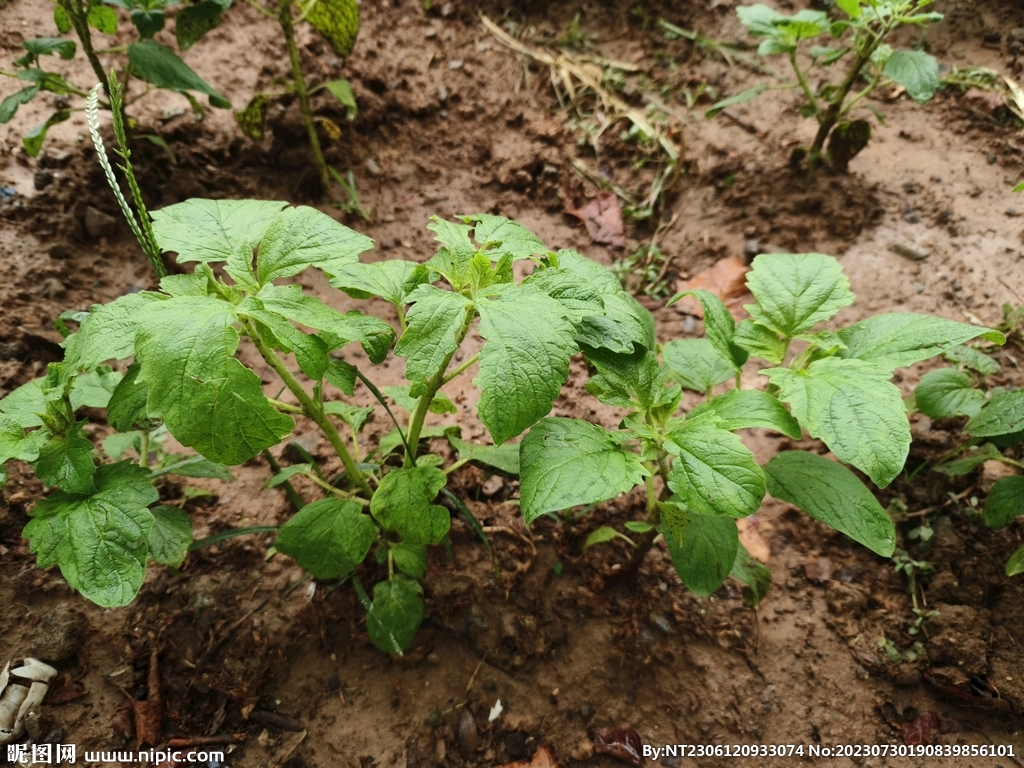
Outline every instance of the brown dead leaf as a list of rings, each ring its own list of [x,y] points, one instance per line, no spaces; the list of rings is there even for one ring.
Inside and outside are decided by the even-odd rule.
[[[47,699],[47,703],[53,705],[67,703],[76,700],[85,696],[87,692],[84,685],[79,681],[71,679],[66,675],[61,678],[65,681],[58,686],[55,691],[53,689]]]
[[[644,762],[642,740],[635,728],[625,722],[615,726],[603,729],[596,734],[594,740],[594,749],[596,753],[609,755],[636,766],[642,766]]]
[[[901,735],[905,744],[912,746],[936,744],[941,734],[947,732],[947,727],[938,714],[931,712],[924,712],[912,720],[902,724]]]
[[[746,286],[746,275],[750,268],[742,258],[733,256],[721,259],[708,269],[699,273],[689,280],[677,281],[676,286],[677,293],[693,290],[706,290],[720,298],[737,321],[749,316],[743,308],[743,303],[752,303],[753,298]],[[700,302],[688,295],[673,305],[680,312],[702,318],[704,313]]]
[[[618,247],[625,247],[626,243],[623,226],[621,211],[618,198],[612,193],[603,190],[598,192],[597,196],[587,201],[575,197],[567,200],[564,209],[566,213],[579,219],[584,225],[594,243],[603,243]]]
[[[741,518],[736,521],[739,532],[739,540],[751,556],[762,563],[767,564],[770,558],[770,548],[764,537],[760,522],[749,518]]]
[[[541,743],[538,747],[531,760],[520,760],[500,766],[500,768],[558,768],[558,764],[549,747]]]
[[[162,701],[158,659],[158,650],[155,644],[151,647],[147,679],[147,699],[143,701],[132,700],[135,714],[136,749],[141,749],[143,744],[147,744],[151,747],[155,747],[162,742],[161,731]]]

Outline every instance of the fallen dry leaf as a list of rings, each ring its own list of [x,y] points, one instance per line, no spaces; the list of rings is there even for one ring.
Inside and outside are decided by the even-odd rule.
[[[644,762],[642,740],[637,731],[631,725],[623,723],[615,726],[603,729],[596,734],[594,741],[594,749],[596,753],[609,755],[636,766],[642,766]]]
[[[593,198],[581,205],[578,199],[568,199],[565,206],[565,212],[579,219],[584,225],[592,240],[597,243],[602,243],[625,248],[626,242],[623,226],[621,211],[618,199],[614,194],[602,190]]]
[[[520,760],[500,766],[500,768],[558,768],[558,764],[549,748],[544,744],[540,744],[538,747],[531,760]]]
[[[909,722],[902,723],[901,734],[905,744],[912,746],[937,744],[939,735],[947,731],[946,727],[939,715],[933,712],[926,712]]]
[[[736,320],[740,320],[748,316],[742,305],[753,302],[753,298],[746,286],[746,275],[750,268],[742,258],[733,256],[721,259],[708,269],[699,273],[689,280],[676,282],[677,293],[693,290],[707,290],[721,299]],[[701,304],[695,298],[688,296],[673,305],[680,312],[702,318],[704,314]]]
[[[737,519],[737,525],[739,532],[739,540],[751,556],[762,563],[767,564],[770,558],[770,548],[763,535],[759,521],[748,518]]]

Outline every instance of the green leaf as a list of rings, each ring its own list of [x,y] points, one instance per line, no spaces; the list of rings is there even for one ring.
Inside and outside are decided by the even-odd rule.
[[[425,608],[421,596],[421,588],[417,582],[404,576],[396,575],[393,579],[375,584],[373,601],[367,610],[367,632],[370,639],[376,647],[387,653],[400,655],[412,642],[423,618]]]
[[[708,339],[678,339],[669,342],[662,348],[664,359],[673,376],[683,387],[703,393],[718,384],[731,379],[735,376],[735,369],[730,361],[720,355]]]
[[[278,472],[270,477],[263,485],[262,490],[278,487],[297,475],[309,475],[312,471],[312,464],[305,463],[291,465],[284,467]]]
[[[616,295],[622,293],[622,286],[618,279],[609,269],[571,249],[563,249],[556,253],[558,268],[570,271],[580,276],[596,290],[602,296]]]
[[[729,575],[742,582],[745,586],[742,591],[744,602],[750,607],[755,607],[762,601],[771,585],[771,573],[768,567],[752,557],[743,545],[739,544],[736,558]]]
[[[148,42],[153,36],[164,28],[166,20],[166,13],[161,9],[150,10],[139,8],[133,8],[130,13],[130,19],[132,23],[138,31],[141,39]]]
[[[704,311],[705,333],[708,340],[723,359],[728,360],[738,369],[746,362],[748,355],[746,351],[734,344],[732,340],[735,330],[735,321],[727,308],[717,296],[708,291],[702,290],[693,290],[677,294],[668,304],[671,304],[685,296],[694,296],[700,303]]]
[[[965,425],[964,430],[967,434],[980,437],[990,437],[1018,432],[1024,429],[1024,388],[997,394]]]
[[[89,494],[95,491],[94,475],[96,470],[92,457],[93,446],[81,429],[88,422],[82,421],[73,425],[65,437],[52,437],[39,449],[39,457],[35,465],[36,475],[47,485],[59,487],[62,491],[78,494]]]
[[[626,538],[612,527],[606,526],[602,526],[592,531],[587,537],[583,545],[583,552],[596,545],[609,542],[619,537]]]
[[[138,383],[137,378],[140,366],[134,361],[114,390],[107,404],[107,420],[112,427],[120,432],[128,432],[134,429],[150,426],[152,421],[149,417],[148,408],[148,386]]]
[[[690,413],[690,417],[695,418],[705,409],[712,410],[719,419],[718,426],[722,429],[731,430],[758,427],[771,429],[797,440],[803,436],[798,423],[778,399],[762,391],[756,390],[740,390],[734,389],[695,408]]]
[[[141,365],[138,381],[149,386],[148,410],[163,417],[168,429],[182,445],[192,447],[211,460],[230,465],[243,463],[264,449],[275,444],[293,429],[292,419],[274,410],[265,396],[260,378],[234,358],[239,341],[238,331],[233,327],[236,317],[232,305],[212,298],[182,297],[159,302],[145,317],[137,342],[137,359]]]
[[[518,475],[520,470],[520,445],[509,443],[500,446],[482,445],[467,442],[454,435],[448,435],[449,442],[457,452],[460,460],[474,461],[497,469],[507,474]]]
[[[447,534],[450,526],[450,515],[446,508],[432,503],[447,481],[445,473],[434,467],[415,467],[408,469],[396,469],[385,475],[371,501],[370,509],[376,519],[388,530],[399,533],[403,539],[420,544],[436,544]]]
[[[791,17],[780,18],[772,22],[773,26],[781,32],[788,38],[796,40],[815,38],[829,28],[829,18],[825,12],[804,9],[798,12]]]
[[[421,285],[406,298],[413,303],[407,314],[407,327],[395,348],[395,356],[406,358],[406,378],[413,384],[413,392],[419,394],[429,381],[437,375],[442,363],[458,348],[458,336],[473,311],[473,303],[462,295],[429,285]]]
[[[334,277],[330,282],[332,287],[339,288],[354,298],[365,299],[375,296],[379,297],[398,307],[408,304],[410,296],[418,286],[429,282],[429,270],[423,265],[401,260],[390,260],[370,264],[358,263],[346,265],[334,271]]]
[[[624,523],[624,527],[628,530],[638,533],[646,533],[655,530],[655,526],[645,521],[632,520]]]
[[[373,240],[341,224],[326,214],[307,206],[285,209],[270,223],[265,232],[257,259],[257,276],[261,287],[278,278],[294,276],[311,266],[322,269],[330,276],[347,265],[358,263],[359,254],[373,248]]]
[[[620,354],[629,354],[642,347],[653,350],[655,346],[652,316],[629,294],[619,290],[618,294],[602,294],[605,311],[603,315],[591,315],[583,317],[576,328],[576,339],[579,344],[595,348],[604,348]]]
[[[855,20],[860,17],[862,11],[861,4],[861,0],[836,0],[836,5],[853,20]]]
[[[0,124],[8,123],[12,119],[20,105],[28,103],[41,89],[39,85],[32,85],[14,93],[4,99],[0,104]]]
[[[786,254],[758,255],[752,263],[752,268],[747,277],[747,284],[757,300],[757,304],[745,306],[755,321],[786,337],[791,337],[813,328],[816,324],[832,317],[840,309],[853,303],[854,296],[849,289],[849,283],[839,263],[832,257],[815,253],[802,254]]]
[[[338,79],[325,83],[323,87],[327,89],[342,105],[346,107],[346,116],[349,121],[354,120],[358,113],[358,106],[349,80],[345,79]]]
[[[325,412],[338,417],[357,433],[361,430],[375,410],[372,406],[360,408],[350,404],[338,401],[330,401],[324,403],[324,408]]]
[[[76,43],[72,40],[61,38],[33,38],[35,39],[24,40],[22,44],[25,49],[34,56],[52,55],[57,54],[61,59],[68,60],[73,59],[76,49]]]
[[[255,93],[243,109],[234,111],[233,115],[235,120],[242,132],[255,141],[260,141],[264,135],[266,114],[270,101],[270,95],[265,93]]]
[[[342,360],[332,357],[328,357],[328,368],[326,374],[327,381],[344,393],[349,396],[354,395],[354,389],[358,371],[356,367]]]
[[[134,72],[144,80],[157,87],[177,91],[197,91],[208,95],[210,104],[215,107],[231,108],[230,102],[204,81],[168,48],[152,40],[147,39],[129,45],[127,55]]]
[[[113,433],[107,436],[102,440],[101,445],[104,454],[112,460],[116,462],[122,460],[129,450],[134,450],[137,455],[140,451],[140,442],[141,432],[137,431],[130,431],[123,433]]]
[[[415,579],[421,579],[426,576],[427,568],[427,551],[425,547],[405,542],[401,542],[390,548],[396,568],[402,573]]]
[[[250,310],[247,314],[257,321],[257,327],[264,338],[270,336],[269,342],[274,348],[293,353],[299,366],[305,374],[314,380],[322,379],[328,369],[328,348],[326,343],[317,336],[303,333],[282,316],[274,312],[263,310]]]
[[[107,366],[102,366],[98,369],[78,376],[74,379],[69,397],[72,410],[76,410],[82,407],[99,408],[106,408],[122,377],[120,373],[112,370]]]
[[[928,372],[923,376],[915,391],[915,400],[918,410],[932,418],[948,418],[956,416],[975,416],[985,403],[985,394],[974,386],[974,379],[968,374],[949,367]]]
[[[737,325],[733,338],[733,343],[751,354],[778,365],[782,363],[787,349],[785,340],[781,339],[775,332],[764,326],[748,320],[743,320]]]
[[[9,460],[14,459],[31,462],[38,458],[41,448],[50,438],[49,430],[39,429],[26,433],[24,429],[18,422],[0,412],[0,467]]]
[[[403,446],[402,438],[397,428],[390,431],[381,438],[377,450],[378,454],[381,459],[385,458],[399,448]],[[420,433],[421,440],[436,438],[447,438],[450,431],[458,432],[460,427],[454,426],[446,426],[424,425]]]
[[[910,313],[889,313],[869,317],[839,331],[838,335],[848,347],[838,353],[840,357],[865,360],[891,368],[906,367],[940,354],[949,349],[973,338],[980,337],[998,344],[1005,343],[1005,337],[997,331],[930,316]]]
[[[148,479],[145,469],[124,462],[98,467],[95,477],[95,493],[84,495],[60,491],[38,502],[30,512],[32,519],[24,528],[24,536],[30,540],[31,551],[37,554],[39,567],[58,565],[69,585],[102,607],[118,607],[128,604],[137,593],[144,579],[153,515],[146,507],[158,500],[159,495]]]
[[[361,511],[359,503],[328,497],[308,504],[281,527],[274,545],[277,550],[293,558],[298,565],[318,579],[346,578],[363,561],[378,537],[378,530],[372,519]]]
[[[740,21],[748,30],[751,35],[758,36],[774,36],[779,33],[775,26],[775,22],[788,18],[763,4],[755,4],[748,6],[740,6],[736,8],[736,13]]]
[[[500,444],[522,432],[550,412],[552,406],[568,376],[569,360],[578,349],[574,339],[575,334],[558,302],[533,287],[506,285],[491,286],[486,297],[478,295],[476,304],[480,317],[479,333],[486,341],[480,353],[479,375],[473,382],[482,390],[477,405],[478,416],[487,428],[495,444]]]
[[[193,455],[183,457],[170,455],[165,458],[164,465],[152,473],[153,477],[168,475],[196,478],[208,478],[217,479],[227,482],[233,482],[234,476],[229,467],[219,463],[211,461],[203,456]],[[167,463],[167,459],[173,459],[172,463]]]
[[[1003,477],[994,483],[987,496],[984,507],[983,518],[986,525],[991,528],[1001,528],[1008,524],[1018,517],[1024,514],[1024,476],[1017,476]]]
[[[895,548],[895,526],[888,515],[865,485],[848,469],[837,463],[815,454],[801,451],[786,451],[772,458],[765,467],[769,493],[774,497],[794,505],[812,517],[843,533],[883,557],[891,557]]]
[[[177,569],[182,565],[193,540],[193,531],[191,522],[187,514],[176,506],[157,506],[152,509],[153,523],[149,533],[149,557],[157,563]]]
[[[566,312],[567,317],[577,328],[585,317],[596,315],[604,315],[605,309],[601,294],[582,274],[566,269],[549,268],[536,270],[524,280],[522,284],[533,286],[558,302]]]
[[[536,424],[524,438],[520,446],[521,496],[521,511],[527,526],[542,515],[576,506],[601,502],[615,497],[632,489],[648,475],[638,455],[621,445],[624,435],[607,432],[600,427],[581,420],[558,418],[545,418]]]
[[[780,28],[781,37],[771,38],[767,38],[760,43],[757,49],[758,55],[762,57],[772,55],[787,55],[793,53],[796,49],[796,43],[798,38],[792,35],[788,34],[786,30]]]
[[[735,562],[739,545],[737,528],[734,520],[727,517],[698,515],[693,515],[681,531],[681,541],[674,536],[665,535],[665,539],[674,567],[685,585],[698,596],[707,597],[716,591],[728,577]]]
[[[96,5],[88,9],[87,18],[88,25],[107,35],[112,35],[117,32],[118,20],[117,14],[115,10],[107,6],[100,5]]]
[[[70,111],[65,108],[54,113],[44,122],[23,135],[22,140],[26,153],[32,157],[36,157],[40,152],[47,133],[50,127],[64,121],[68,120],[70,116]]]
[[[73,25],[65,10],[58,5],[54,7],[53,16],[54,22],[60,34],[65,34],[72,30]]]
[[[426,227],[435,233],[435,239],[444,246],[426,263],[426,267],[439,273],[449,282],[456,291],[462,290],[468,280],[470,264],[476,253],[476,249],[469,237],[470,227],[463,224],[458,224],[433,216]]]
[[[962,345],[958,345],[946,350],[943,355],[947,361],[954,362],[965,368],[976,371],[983,376],[994,375],[1002,369],[999,363],[987,354],[975,348]]]
[[[420,399],[411,395],[412,385],[386,386],[381,388],[398,406],[411,414],[415,412]],[[444,393],[437,392],[429,407],[429,412],[437,414],[457,413],[457,407]]]
[[[0,400],[0,412],[23,428],[43,426],[42,416],[47,412],[47,397],[43,390],[44,378],[40,378],[29,382],[17,388],[6,397]]]
[[[165,207],[152,213],[153,229],[161,250],[175,252],[179,263],[192,261],[205,262],[228,261],[238,249],[248,244],[257,244],[262,241],[268,226],[288,203],[282,201],[189,199],[183,202]]]
[[[901,472],[912,440],[901,392],[890,381],[890,369],[870,362],[830,357],[812,362],[805,371],[794,371],[784,367],[762,370],[780,390],[780,399],[790,404],[795,419],[814,437],[823,440],[839,459],[862,469],[880,488],[887,485]]]
[[[1020,546],[1011,556],[1006,565],[1005,572],[1007,576],[1014,576],[1024,572],[1024,546]]]
[[[763,84],[759,84],[734,95],[718,101],[711,105],[705,112],[705,119],[712,119],[729,107],[747,102],[755,98],[767,90],[767,85]]]
[[[584,356],[599,371],[586,384],[587,391],[606,404],[624,408],[637,408],[644,411],[668,405],[674,410],[680,398],[680,386],[671,384],[671,372],[666,368],[660,366],[653,352],[643,349],[628,355],[616,354],[605,350],[584,348]]]
[[[670,433],[665,448],[676,457],[668,478],[669,487],[678,495],[690,510],[701,515],[724,515],[738,518],[747,516],[757,511],[765,493],[765,482],[763,472],[738,436],[717,426],[713,418],[689,419]]]
[[[951,477],[958,477],[968,474],[986,461],[1000,458],[1001,455],[997,447],[990,443],[986,443],[980,447],[971,447],[958,459],[945,462],[934,467],[935,471],[945,474]]]
[[[360,27],[359,4],[357,0],[317,0],[305,19],[326,38],[339,56],[347,56],[352,50]]]
[[[883,75],[903,86],[910,97],[919,103],[927,102],[939,87],[939,69],[936,59],[923,51],[896,49],[889,57],[883,70]]]
[[[208,32],[220,25],[222,14],[231,6],[231,0],[200,0],[200,2],[183,7],[175,16],[175,33],[178,47],[183,51],[188,49]]]
[[[474,238],[481,248],[487,248],[487,255],[492,261],[496,261],[507,254],[514,260],[525,259],[535,255],[541,255],[549,253],[540,238],[515,221],[499,216],[482,213],[460,217],[467,222],[474,222]]]

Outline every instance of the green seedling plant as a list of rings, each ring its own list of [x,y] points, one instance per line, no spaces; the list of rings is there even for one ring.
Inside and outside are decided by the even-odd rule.
[[[748,601],[756,603],[767,589],[768,569],[751,559],[739,543],[736,520],[756,513],[766,493],[789,503],[887,558],[893,554],[896,541],[894,523],[868,488],[845,463],[860,471],[881,488],[901,473],[912,438],[901,392],[890,380],[895,369],[911,365],[978,336],[1002,344],[1002,333],[935,317],[906,313],[876,315],[837,331],[817,329],[855,299],[837,261],[823,254],[777,254],[757,256],[747,283],[757,302],[745,307],[752,317],[737,324],[719,299],[707,291],[691,291],[705,309],[706,338],[673,340],[657,350],[652,332],[631,350],[592,346],[585,338],[576,338],[593,374],[585,388],[600,401],[626,411],[618,429],[609,430],[581,419],[544,418],[525,435],[520,447],[521,509],[526,523],[579,506],[597,504],[639,487],[644,488],[646,515],[625,524],[625,534],[610,527],[592,532],[587,545],[624,538],[635,549],[634,566],[659,535],[663,538],[682,581],[695,594],[710,595],[732,574],[747,585]],[[735,431],[755,427],[769,429],[798,440],[805,431],[824,442],[839,461],[806,451],[786,451],[760,466]],[[766,389],[742,388],[742,369],[752,357],[765,361]],[[680,413],[683,388],[705,396],[687,412]],[[595,269],[591,272],[589,290],[617,287]],[[717,386],[733,381],[727,392],[716,394]]]
[[[256,93],[243,110],[235,113],[236,120],[242,130],[252,139],[258,141],[263,138],[266,112],[273,98],[288,94],[294,95],[298,100],[323,194],[330,195],[333,182],[346,194],[345,209],[369,218],[359,203],[351,173],[344,177],[326,162],[318,131],[318,124],[329,137],[336,140],[341,137],[341,128],[328,117],[313,115],[310,98],[320,91],[326,92],[346,108],[347,118],[353,121],[357,112],[357,104],[349,81],[344,78],[328,81],[309,87],[303,68],[295,31],[296,24],[305,20],[321,34],[340,57],[350,54],[359,31],[359,3],[355,0],[277,0],[275,8],[269,9],[258,0],[246,0],[257,10],[277,22],[281,28],[288,53],[292,77],[282,91]]]
[[[798,89],[804,98],[800,114],[817,120],[818,130],[809,148],[805,149],[808,175],[813,176],[824,156],[835,169],[846,169],[849,161],[867,145],[871,135],[870,121],[854,118],[855,109],[868,109],[881,121],[882,117],[866,101],[878,87],[887,83],[897,83],[918,103],[928,102],[939,87],[939,70],[935,58],[921,50],[895,49],[885,41],[900,27],[922,27],[940,20],[943,15],[925,10],[934,0],[836,0],[835,4],[845,17],[835,21],[824,11],[802,10],[792,15],[785,15],[761,4],[739,7],[736,14],[752,36],[763,38],[757,52],[762,57],[785,56],[796,78],[796,83],[761,84],[718,102],[708,109],[707,116],[712,117],[728,107],[748,101],[768,90]],[[844,62],[845,70],[837,77],[830,77],[831,72],[841,68]],[[826,33],[831,39],[824,46],[817,41]]]
[[[154,36],[164,28],[168,16],[174,11],[176,42],[180,51],[187,50],[213,28],[219,26],[223,13],[231,6],[231,0],[204,0],[184,6],[174,0],[57,0],[54,9],[54,22],[60,36],[74,31],[77,41],[66,37],[40,37],[22,41],[26,54],[14,61],[15,70],[0,70],[0,75],[22,80],[26,86],[0,102],[0,123],[9,123],[20,107],[43,93],[54,94],[63,104],[49,117],[22,137],[25,152],[34,157],[40,153],[48,131],[53,126],[70,118],[73,109],[68,102],[70,96],[86,98],[89,93],[69,82],[62,74],[48,70],[47,60],[54,56],[67,60],[73,60],[79,45],[100,82],[104,83],[108,104],[110,96],[107,78],[99,59],[99,55],[124,54],[122,78],[126,86],[133,75],[146,82],[149,87],[177,92],[187,97],[195,113],[202,114],[204,109],[193,93],[205,94],[213,107],[230,108],[230,102],[202,79],[169,47],[155,40]],[[98,50],[92,38],[93,30],[105,36],[115,36],[124,24],[124,14],[128,17],[135,39],[127,45]],[[167,147],[160,137],[147,135],[148,140]],[[127,13],[119,15],[117,7]]]
[[[914,393],[915,408],[932,419],[968,418],[962,429],[966,439],[932,466],[934,470],[951,477],[960,477],[970,474],[987,461],[997,461],[1020,471],[1024,466],[1021,456],[1024,445],[1024,389],[1007,389],[988,386],[988,378],[1000,372],[1000,364],[984,351],[975,347],[961,345],[948,350],[944,357],[956,365],[933,370],[923,376]],[[988,527],[996,529],[1005,527],[1024,514],[1024,476],[1017,474],[998,479],[991,487],[983,504],[982,519]],[[1024,545],[1012,554],[1006,566],[1007,576],[1024,573]],[[1015,321],[1004,325],[1010,332],[1015,327]],[[1007,307],[1007,315],[1012,317],[1013,310]]]

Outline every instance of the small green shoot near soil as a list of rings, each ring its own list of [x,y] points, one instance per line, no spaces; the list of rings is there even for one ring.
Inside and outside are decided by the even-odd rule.
[[[54,21],[60,35],[64,35],[73,30],[79,42],[63,37],[42,37],[25,40],[22,44],[27,53],[14,61],[15,71],[0,70],[1,75],[26,81],[26,87],[0,102],[0,123],[8,123],[20,107],[44,92],[52,93],[60,106],[48,119],[22,137],[25,152],[34,157],[41,151],[48,130],[54,125],[69,119],[72,109],[69,104],[69,96],[87,97],[87,91],[77,87],[61,75],[46,68],[48,57],[55,56],[65,60],[73,59],[79,44],[95,74],[104,87],[109,102],[110,92],[99,56],[122,52],[125,58],[121,79],[127,85],[132,76],[138,77],[153,87],[181,93],[187,98],[196,113],[202,114],[203,108],[192,93],[206,94],[212,107],[230,108],[230,102],[204,81],[171,49],[152,38],[163,28],[169,11],[180,4],[171,0],[111,0],[105,3],[98,0],[57,0],[54,10]],[[186,50],[219,24],[223,14],[231,5],[232,0],[201,0],[177,10],[175,14],[177,44],[180,50]],[[92,40],[92,29],[106,36],[117,36],[121,20],[116,8],[127,11],[134,32],[135,40],[126,46],[97,51]]]
[[[851,159],[867,145],[871,135],[870,122],[852,117],[854,108],[868,109],[881,121],[883,117],[865,102],[880,85],[891,81],[903,87],[911,98],[920,103],[929,101],[939,86],[938,65],[934,57],[921,50],[893,49],[885,40],[900,27],[924,26],[941,20],[942,14],[924,11],[934,0],[836,0],[836,5],[847,18],[833,21],[824,11],[802,10],[789,17],[761,4],[737,7],[737,14],[752,36],[763,38],[757,53],[763,57],[781,55],[788,59],[797,81],[781,85],[761,84],[718,102],[708,109],[707,116],[712,118],[727,107],[748,101],[766,91],[784,88],[798,88],[804,96],[801,115],[816,118],[819,128],[806,156],[808,176],[813,176],[824,154],[833,168],[845,169]],[[829,71],[845,60],[847,67],[837,82],[829,76]],[[821,45],[816,42],[826,32],[832,39],[831,44]],[[807,59],[816,71],[809,71]]]
[[[235,113],[236,120],[243,132],[258,142],[263,136],[266,112],[272,98],[285,94],[297,96],[323,193],[329,195],[334,181],[346,193],[348,210],[367,217],[358,200],[350,173],[347,179],[327,164],[317,129],[318,123],[331,139],[340,139],[341,128],[327,117],[313,115],[309,97],[322,90],[330,94],[346,109],[349,121],[355,118],[357,106],[350,82],[344,79],[328,81],[310,88],[307,83],[295,34],[295,23],[305,21],[319,31],[338,55],[343,57],[351,53],[359,30],[359,3],[355,0],[278,0],[275,10],[270,10],[257,0],[247,0],[251,6],[279,23],[287,48],[291,69],[291,79],[281,93],[264,92],[256,93],[243,110]]]
[[[968,417],[963,429],[965,441],[933,466],[934,470],[954,478],[970,474],[985,462],[994,461],[1023,471],[1022,449],[1024,445],[1024,389],[1009,390],[988,386],[988,377],[1000,373],[1001,365],[982,350],[969,346],[958,346],[946,351],[945,358],[956,366],[936,369],[923,376],[915,391],[914,400],[918,410],[931,418],[942,419]],[[984,501],[982,519],[989,528],[1003,528],[1024,514],[1024,476],[1015,474],[996,480]],[[1011,557],[1006,567],[1006,573],[1011,576],[1024,572],[1024,547],[1020,547]]]

